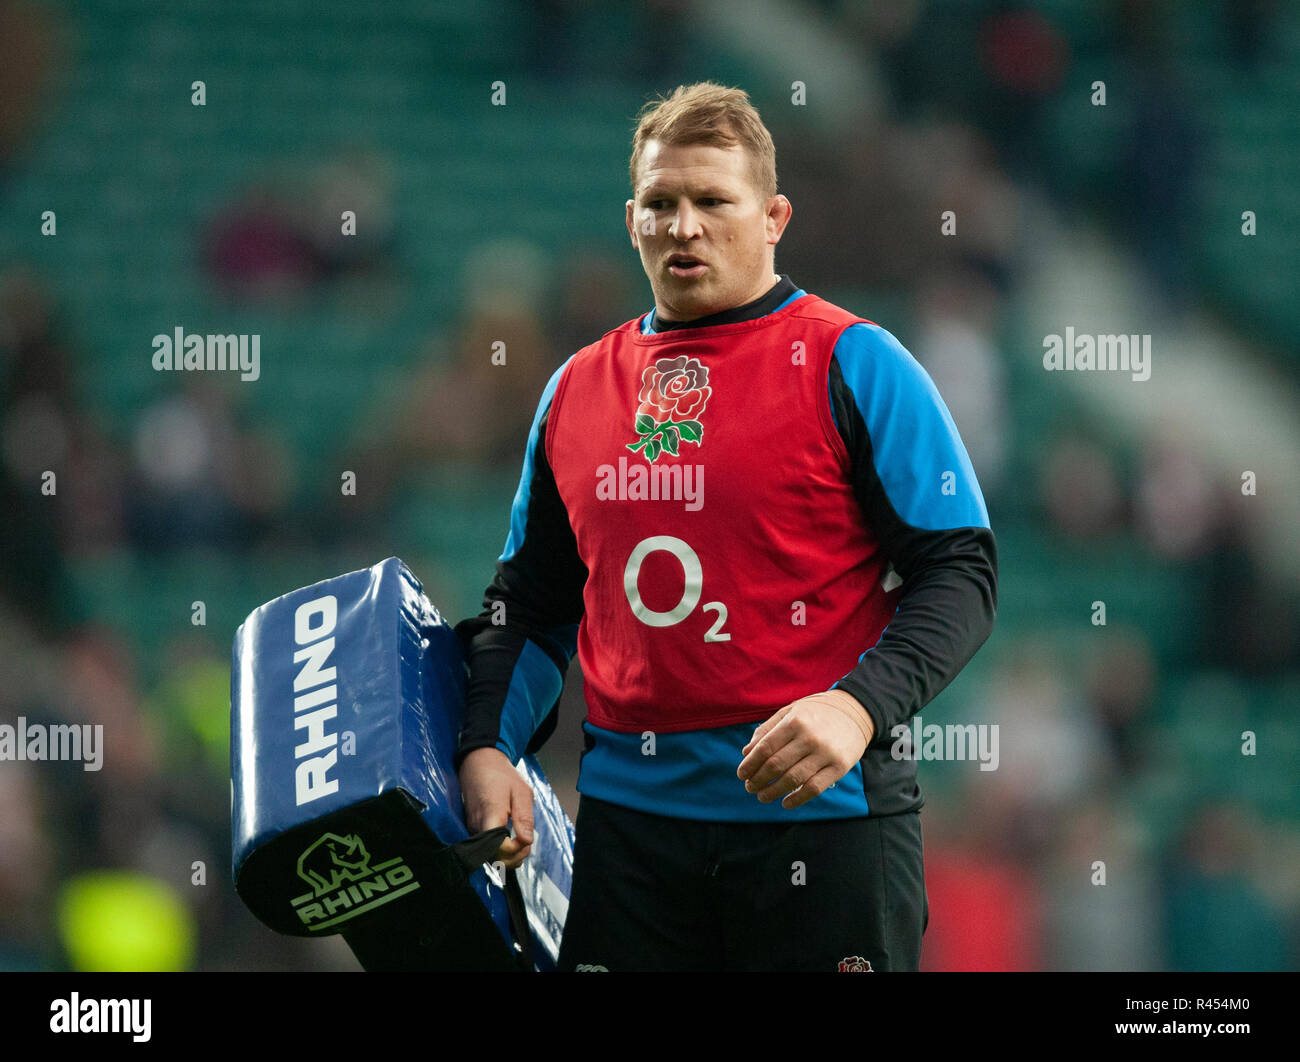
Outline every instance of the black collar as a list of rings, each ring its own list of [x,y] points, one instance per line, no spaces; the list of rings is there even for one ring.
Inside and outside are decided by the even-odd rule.
[[[736,323],[757,318],[772,312],[799,289],[787,275],[781,275],[779,281],[763,296],[745,305],[687,321],[671,321],[659,318],[654,312],[650,324],[656,333],[674,329],[703,327]]]

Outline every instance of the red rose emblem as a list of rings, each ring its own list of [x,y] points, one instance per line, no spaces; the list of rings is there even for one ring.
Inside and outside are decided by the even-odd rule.
[[[869,961],[859,956],[851,956],[843,959],[838,963],[838,972],[874,972]]]
[[[682,441],[701,445],[703,426],[698,419],[712,393],[712,388],[708,385],[709,370],[696,359],[682,355],[672,359],[660,359],[644,369],[635,418],[635,429],[639,439],[626,447],[634,452],[642,451],[651,464],[664,452],[677,456]]]
[[[661,359],[644,370],[637,414],[649,416],[657,423],[694,419],[703,409],[713,390],[708,386],[708,369],[700,364],[698,360],[683,355],[673,359]]]

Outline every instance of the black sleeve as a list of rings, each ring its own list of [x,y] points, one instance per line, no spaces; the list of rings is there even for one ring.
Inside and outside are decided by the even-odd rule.
[[[853,487],[864,513],[902,583],[897,611],[877,643],[837,685],[861,702],[876,725],[872,745],[891,743],[890,729],[909,720],[951,682],[992,632],[997,602],[997,564],[995,539],[989,526],[927,531],[902,521],[876,473],[870,434],[836,359],[832,358],[829,383],[830,399],[835,420],[850,456]]]
[[[455,626],[466,651],[469,673],[466,708],[454,764],[457,770],[467,753],[481,747],[502,747],[512,758],[539,749],[555,728],[557,705],[568,665],[576,649],[577,628],[583,614],[583,590],[587,575],[545,451],[545,433],[550,411],[548,392],[531,432],[520,485],[511,513],[512,529],[505,552],[485,593],[482,613]],[[521,664],[530,643],[545,656],[532,655]]]

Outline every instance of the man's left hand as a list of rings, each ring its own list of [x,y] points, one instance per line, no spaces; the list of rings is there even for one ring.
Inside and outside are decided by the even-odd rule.
[[[784,796],[781,806],[793,810],[830,788],[858,762],[874,735],[874,724],[860,702],[840,689],[810,695],[783,707],[762,723],[742,750],[744,757],[736,772],[749,792],[756,793],[760,802],[766,803]]]

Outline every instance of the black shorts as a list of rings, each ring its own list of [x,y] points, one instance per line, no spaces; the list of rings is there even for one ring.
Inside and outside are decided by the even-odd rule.
[[[627,971],[758,971],[917,970],[929,908],[924,887],[922,836],[919,811],[890,816],[790,823],[713,823],[652,815],[582,796],[578,812],[573,883],[557,969]]]

